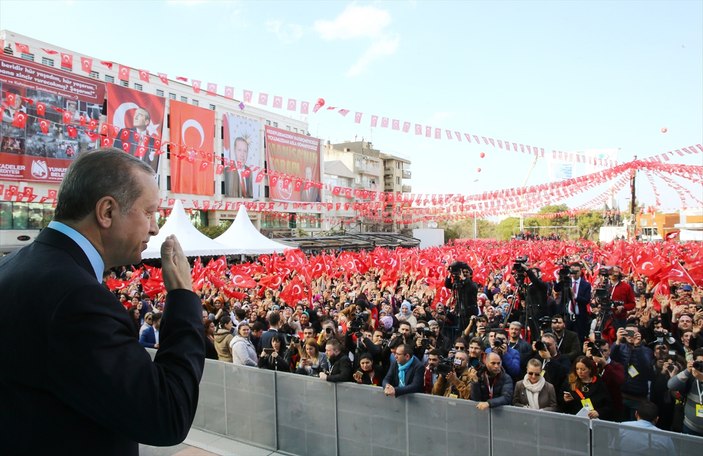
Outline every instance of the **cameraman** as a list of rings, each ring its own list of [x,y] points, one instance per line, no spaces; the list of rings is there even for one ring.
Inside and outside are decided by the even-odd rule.
[[[470,399],[471,385],[478,381],[477,373],[475,369],[468,367],[468,354],[463,351],[457,351],[454,357],[454,368],[444,375],[439,375],[435,384],[432,390],[433,395],[465,399]]]
[[[671,391],[679,392],[687,398],[684,411],[684,416],[683,433],[699,436],[703,436],[703,398],[701,393],[703,392],[703,348],[698,348],[693,353],[693,360],[688,362],[686,369],[671,378],[668,383],[668,386]]]
[[[478,287],[472,280],[473,271],[465,262],[453,262],[449,267],[449,274],[445,281],[445,287],[450,290],[454,291],[455,302],[454,312],[458,318],[459,328],[462,329],[466,327],[470,316],[477,315],[478,311],[477,299]]]
[[[381,364],[382,346],[374,344],[373,339],[373,334],[369,326],[364,326],[359,332],[353,333],[349,332],[347,335],[347,346],[351,346],[355,347],[353,354],[354,367],[358,368],[362,353],[363,354],[369,354],[372,358],[374,366],[378,366]],[[355,339],[351,336],[355,336]]]
[[[526,301],[526,309],[530,318],[527,322],[531,335],[531,340],[536,340],[540,336],[538,323],[539,319],[549,314],[547,303],[548,291],[548,284],[541,279],[542,275],[539,268],[535,266],[528,268],[527,263],[516,263],[516,267],[519,264],[523,271],[529,279],[530,283],[527,287],[525,299]]]
[[[627,314],[635,308],[635,299],[634,292],[629,283],[623,280],[623,275],[620,267],[614,265],[610,270],[609,280],[610,282],[610,297],[613,304],[613,317],[615,322],[615,326],[619,328],[625,325],[627,318]]]

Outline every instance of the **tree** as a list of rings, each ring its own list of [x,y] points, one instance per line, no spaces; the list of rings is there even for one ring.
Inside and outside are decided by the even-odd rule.
[[[207,236],[212,239],[216,238],[222,234],[228,229],[232,222],[230,221],[221,221],[218,225],[206,226],[200,226],[196,227],[199,231]]]
[[[518,233],[520,224],[519,218],[515,217],[509,217],[499,222],[495,227],[495,237],[500,240],[508,240],[513,235]]]
[[[580,238],[585,239],[595,240],[601,226],[603,226],[604,221],[602,215],[596,211],[592,211],[578,216],[576,224],[578,226]]]

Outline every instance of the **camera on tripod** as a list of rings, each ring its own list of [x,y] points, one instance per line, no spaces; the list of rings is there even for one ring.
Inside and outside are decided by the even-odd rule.
[[[527,256],[520,256],[516,258],[512,267],[512,271],[517,272],[524,273],[523,265],[527,264],[528,258]]]
[[[454,261],[448,268],[448,270],[453,277],[454,279],[458,279],[462,272],[462,271],[471,270],[467,263],[460,261]]]

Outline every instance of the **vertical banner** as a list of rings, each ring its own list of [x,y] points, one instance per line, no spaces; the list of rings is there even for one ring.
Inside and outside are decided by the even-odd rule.
[[[172,100],[170,104],[170,142],[177,145],[178,152],[172,152],[170,161],[171,175],[171,192],[182,193],[202,195],[214,195],[214,147],[215,115],[214,111]]]
[[[60,182],[72,160],[79,154],[98,145],[97,125],[103,118],[101,111],[105,96],[105,84],[97,80],[83,77],[0,53],[0,104],[2,108],[2,122],[0,126],[0,179],[40,182]]]
[[[255,182],[254,168],[258,169],[261,165],[261,125],[259,121],[230,113],[225,113],[222,118],[223,130],[223,155],[225,166],[224,170],[225,196],[240,198],[260,198],[261,185]]]
[[[110,134],[117,132],[114,142],[114,147],[119,148],[139,158],[150,165],[154,170],[158,171],[159,156],[158,152],[164,120],[165,100],[164,98],[109,83],[107,88],[108,102],[107,122],[114,127],[110,130]]]
[[[291,201],[320,202],[319,188],[309,183],[311,182],[320,183],[320,139],[267,126],[265,130],[266,146],[266,156],[269,173],[278,173],[282,175],[275,184],[270,186],[269,191],[270,198],[274,200]]]

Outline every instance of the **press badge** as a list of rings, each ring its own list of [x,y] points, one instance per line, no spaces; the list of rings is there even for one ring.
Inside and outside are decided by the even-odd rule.
[[[696,404],[696,417],[703,418],[703,404]]]
[[[594,408],[590,398],[586,398],[581,400],[582,407],[585,408],[590,411],[594,410]]]
[[[635,377],[640,374],[639,373],[638,370],[632,365],[630,365],[628,369],[628,373],[630,377],[634,378]]]
[[[450,394],[449,397],[452,398],[458,399],[458,395],[456,394]]]

